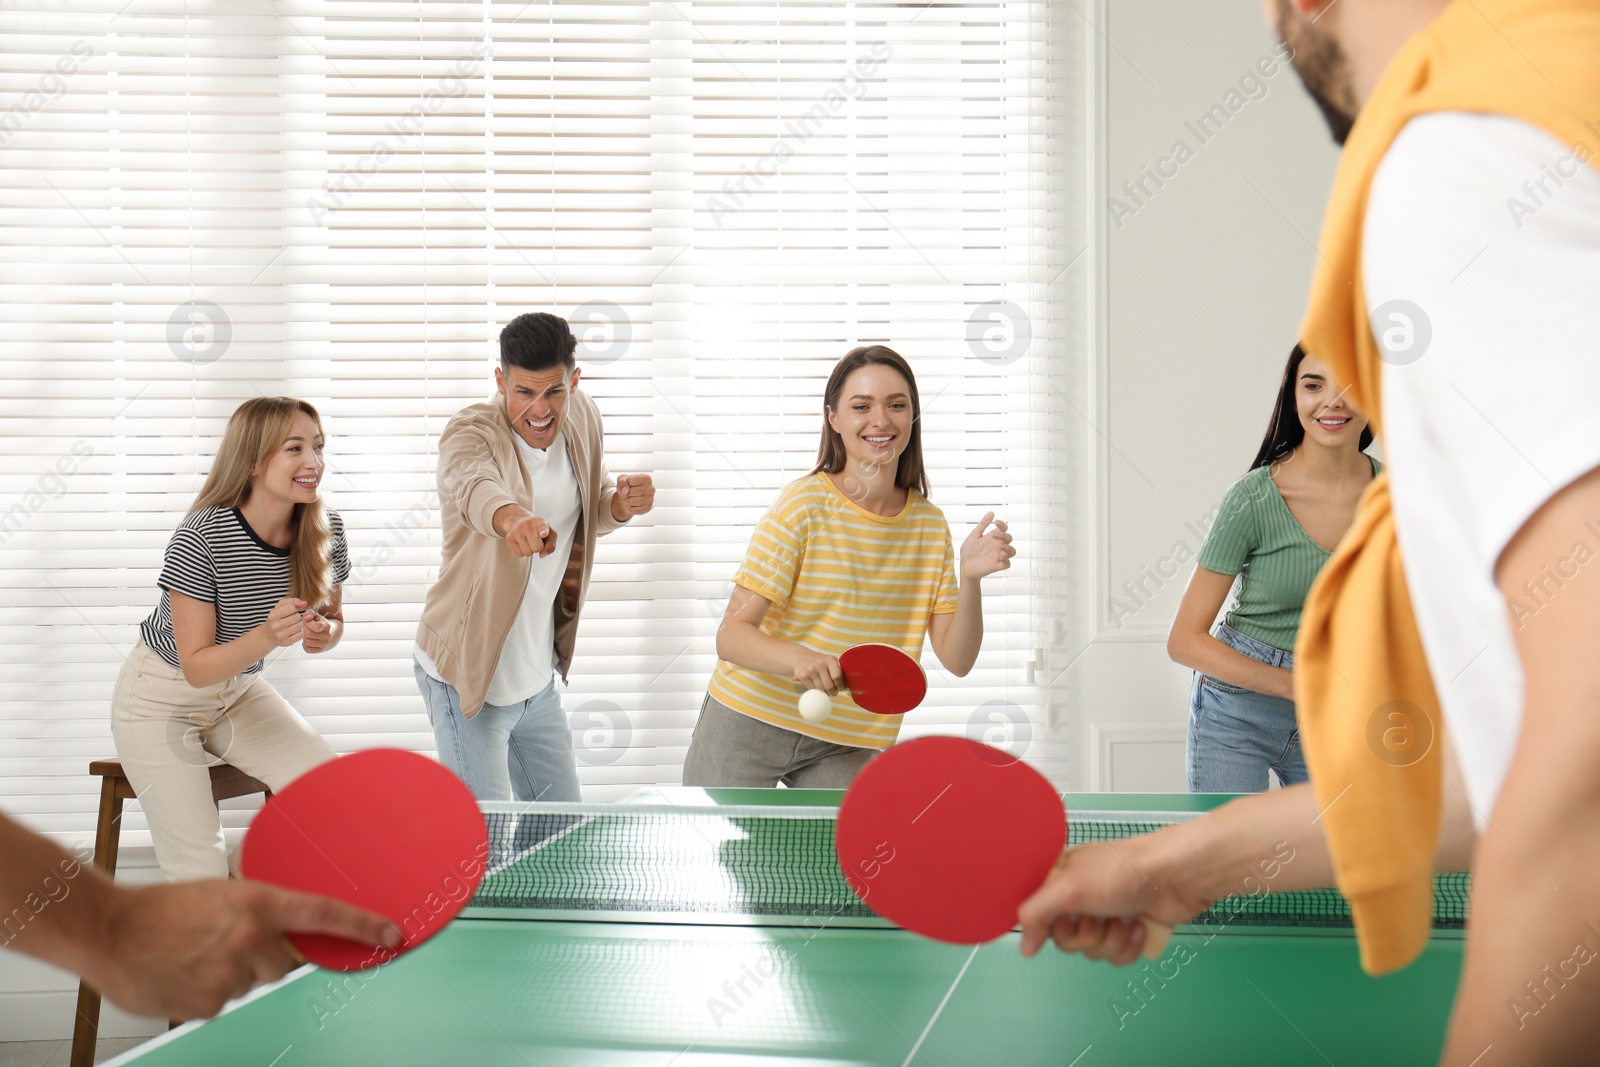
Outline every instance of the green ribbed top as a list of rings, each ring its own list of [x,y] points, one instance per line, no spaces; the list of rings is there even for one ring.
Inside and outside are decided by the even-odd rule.
[[[1272,478],[1270,465],[1254,469],[1231,486],[1224,497],[1216,519],[1197,558],[1198,565],[1216,573],[1240,576],[1236,602],[1225,617],[1226,624],[1244,635],[1282,650],[1293,651],[1303,606],[1313,580],[1331,555],[1309,536],[1294,517]],[[1377,460],[1369,456],[1375,476],[1382,468]]]

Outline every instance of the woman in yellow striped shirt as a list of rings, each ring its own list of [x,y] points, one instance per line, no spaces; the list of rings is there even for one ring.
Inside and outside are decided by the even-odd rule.
[[[929,501],[921,445],[921,412],[915,380],[905,359],[885,346],[853,348],[833,369],[825,389],[822,437],[815,470],[784,488],[751,539],[717,638],[718,661],[685,762],[684,784],[698,786],[844,788],[873,754],[894,744],[902,717],[866,713],[841,688],[840,653],[868,641],[889,644],[919,659],[926,635],[943,667],[959,677],[970,672],[982,641],[981,578],[1008,567],[1015,550],[1005,524],[988,513],[961,545],[959,588],[951,536],[942,512]],[[796,685],[834,693],[832,712],[822,723],[807,722],[798,713]]]

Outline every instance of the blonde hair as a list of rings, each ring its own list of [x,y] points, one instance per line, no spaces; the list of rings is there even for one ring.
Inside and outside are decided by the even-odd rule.
[[[302,412],[312,417],[321,433],[321,418],[315,408],[305,401],[287,397],[259,397],[244,401],[231,416],[207,479],[191,507],[190,514],[210,506],[239,508],[250,498],[252,472],[264,466],[289,437],[296,414]],[[291,517],[290,578],[288,596],[303,600],[319,612],[332,600],[331,528],[321,500],[311,504],[294,504]]]

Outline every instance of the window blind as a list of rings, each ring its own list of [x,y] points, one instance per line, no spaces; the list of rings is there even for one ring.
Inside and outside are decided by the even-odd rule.
[[[985,650],[967,679],[946,676],[929,651],[930,697],[903,734],[963,732],[1046,758],[1029,543],[1051,537],[1050,350],[1046,124],[1045,3],[454,2],[109,0],[100,4],[0,3],[0,296],[4,455],[0,457],[0,578],[10,609],[0,650],[0,803],[38,828],[73,837],[92,831],[96,794],[86,761],[112,752],[107,708],[115,675],[154,599],[163,545],[197,492],[229,413],[257,393],[301,395],[322,409],[331,439],[326,498],[346,519],[352,560],[346,640],[330,655],[276,654],[266,674],[340,752],[379,744],[433,750],[408,657],[422,600],[439,562],[435,440],[454,411],[489,394],[499,326],[524,310],[553,310],[574,322],[583,387],[603,411],[611,472],[651,472],[659,488],[655,512],[600,542],[566,702],[587,798],[618,798],[643,785],[675,782],[714,660],[714,634],[750,531],[782,485],[812,468],[826,373],[850,346],[886,342],[917,371],[932,492],[959,543],[986,510],[1009,520],[1021,550],[1014,569],[985,582]],[[147,843],[135,812],[124,841]]]

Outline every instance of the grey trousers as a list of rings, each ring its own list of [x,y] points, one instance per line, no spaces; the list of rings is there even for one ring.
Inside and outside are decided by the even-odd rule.
[[[707,694],[684,762],[683,785],[701,787],[773,788],[782,783],[793,788],[845,789],[863,766],[879,751],[874,749],[834,744],[775,726],[728,708]]]

